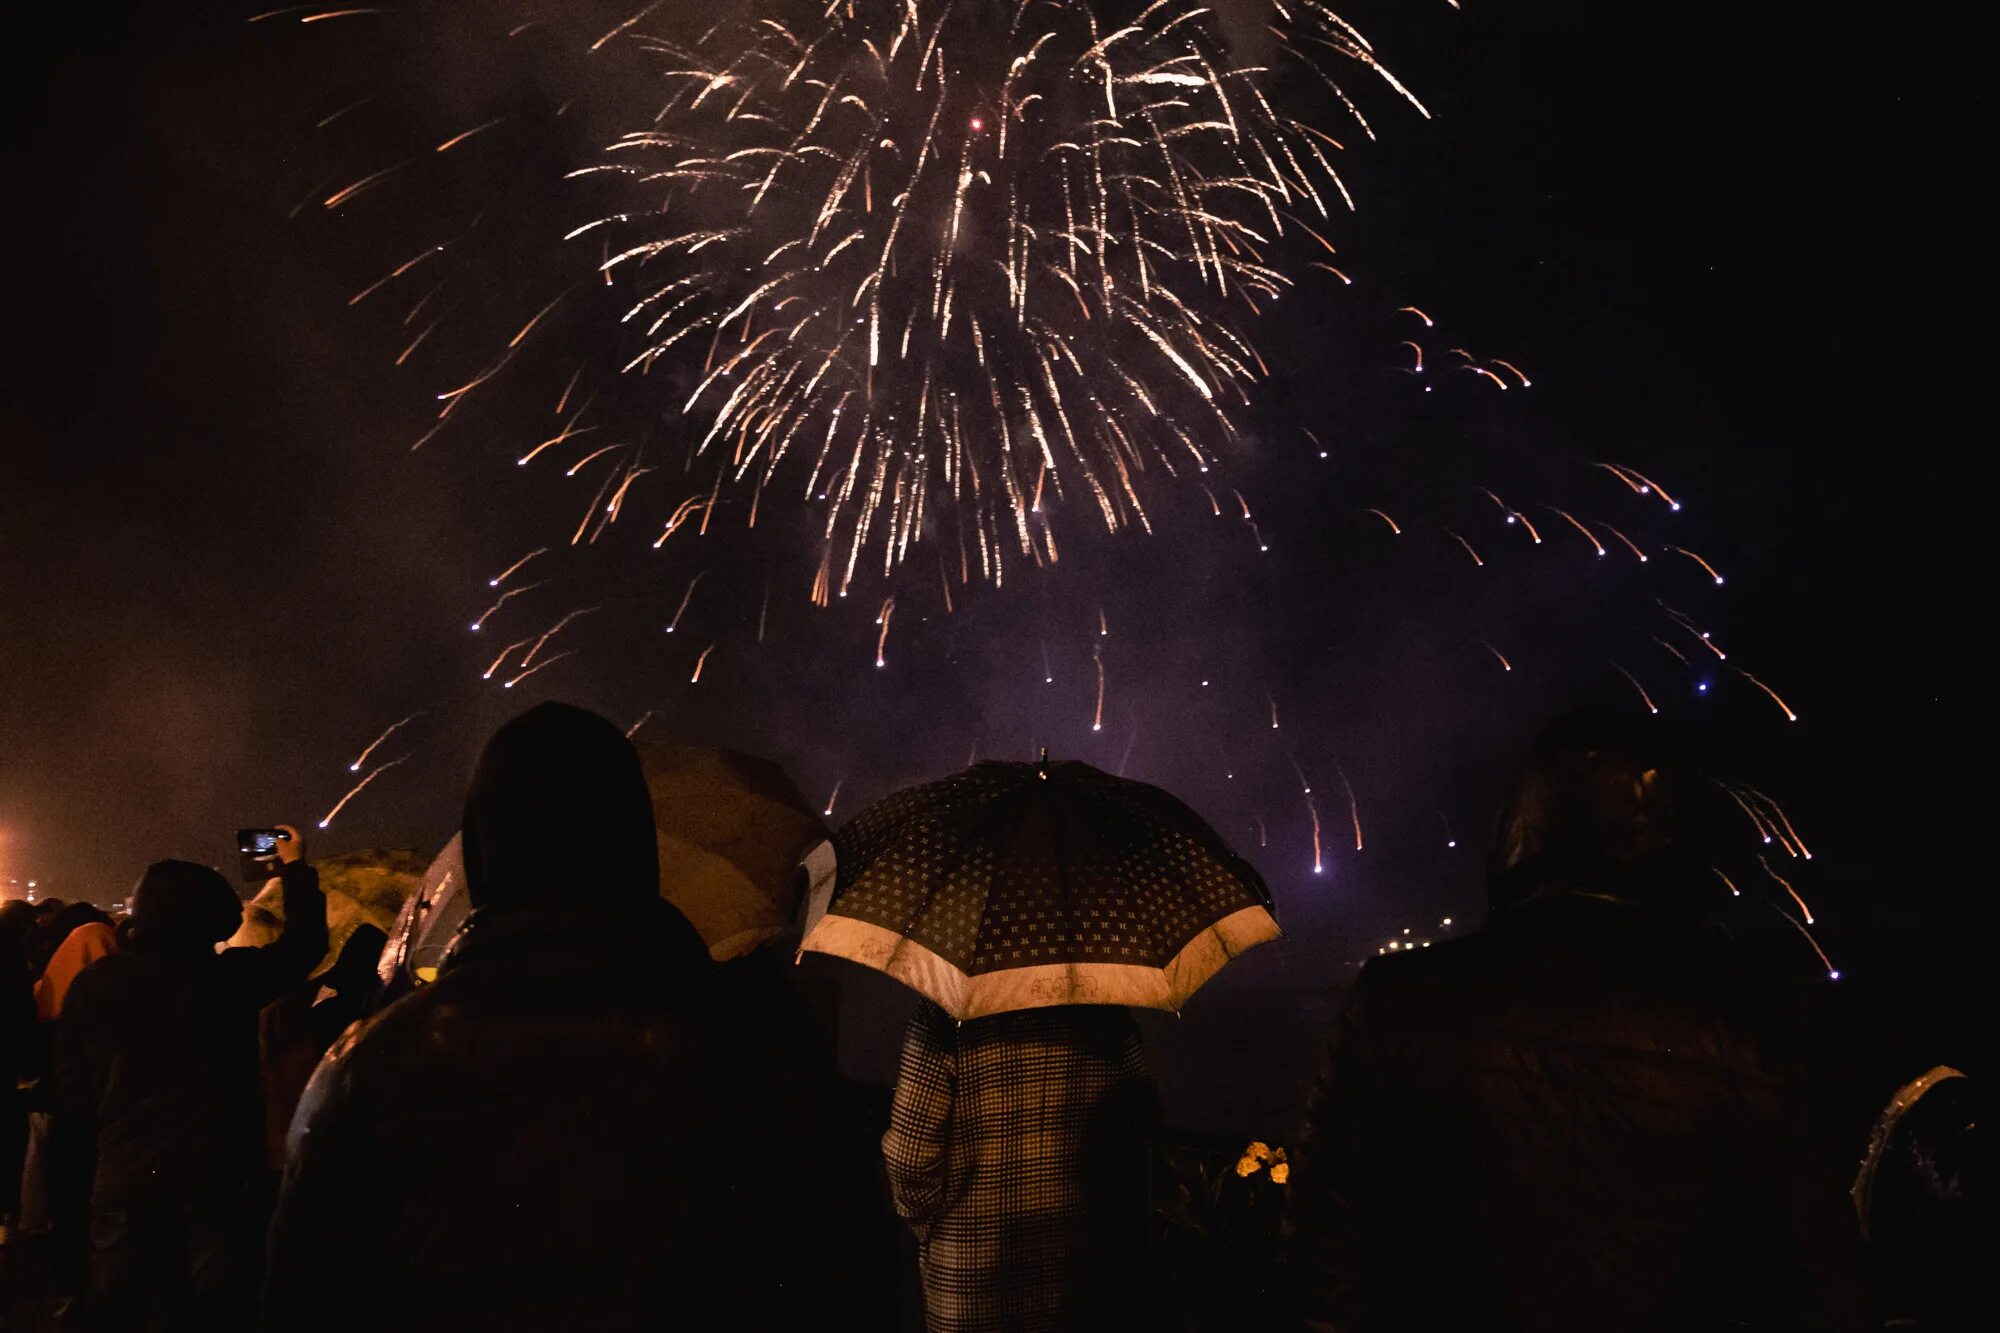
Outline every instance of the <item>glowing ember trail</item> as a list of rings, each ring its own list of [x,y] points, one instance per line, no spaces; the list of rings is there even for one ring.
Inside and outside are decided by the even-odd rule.
[[[831,817],[833,813],[841,788],[844,784],[844,778],[837,780],[827,799],[823,812],[823,817]]]
[[[1784,713],[1788,721],[1797,722],[1798,716],[1774,690],[1754,675],[1739,668],[1732,668],[1767,695]]]
[[[390,736],[415,719],[424,715],[423,709],[392,724],[370,742],[350,765],[350,772],[359,772],[371,754],[385,742]]]
[[[1799,908],[1807,925],[1817,924],[1815,918],[1809,906],[1789,881],[1778,873],[1760,853],[1758,857],[1759,864],[1768,876],[1786,891]]]
[[[332,807],[318,822],[319,829],[326,829],[344,807],[381,774],[405,762],[411,756],[405,755],[378,766],[371,770]]]
[[[690,683],[698,683],[701,677],[702,671],[706,661],[717,645],[716,643],[712,643],[703,649],[696,659],[690,679]]]
[[[1504,671],[1511,673],[1513,669],[1508,659],[1489,641],[1483,639],[1479,641],[1493,656],[1500,664]]]
[[[521,671],[516,675],[503,683],[503,688],[511,689],[525,679],[574,654],[576,650],[570,649],[554,655]]]
[[[1650,713],[1657,715],[1659,710],[1643,686],[1633,674],[1617,662],[1613,661],[1609,664],[1629,681]]]
[[[1336,773],[1340,778],[1348,800],[1351,819],[1355,836],[1355,850],[1359,853],[1364,847],[1362,829],[1355,792],[1343,769],[1336,760]]]
[[[1402,529],[1390,515],[1380,509],[1368,508],[1364,512],[1376,515],[1386,523],[1393,534],[1401,535]]]
[[[1712,579],[1716,586],[1722,586],[1725,581],[1723,576],[1703,557],[1685,548],[1674,545],[1668,545],[1664,549],[1670,552],[1682,554],[1700,566]]]
[[[486,670],[482,674],[482,680],[490,680],[500,667],[512,654],[515,650],[530,642],[530,638],[524,637],[513,642],[503,648]]]
[[[549,548],[541,547],[520,558],[497,575],[489,580],[489,587],[497,587],[535,558],[546,553]]]
[[[694,591],[708,571],[704,570],[698,573],[691,579],[677,608],[665,631],[670,634],[675,632],[690,603]]]
[[[1093,732],[1101,731],[1104,700],[1106,685],[1106,674],[1101,649],[1094,653],[1094,659],[1096,670],[1096,699],[1092,727]]]

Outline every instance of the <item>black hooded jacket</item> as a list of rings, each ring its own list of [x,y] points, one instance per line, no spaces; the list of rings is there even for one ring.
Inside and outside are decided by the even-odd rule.
[[[791,1037],[750,1028],[691,925],[658,895],[653,816],[636,755],[612,725],[581,710],[545,704],[501,728],[478,765],[463,818],[467,886],[475,908],[435,981],[348,1032],[317,1071],[295,1118],[266,1281],[265,1324],[271,1330],[776,1328],[875,1327],[887,1275],[856,1239],[873,1224],[874,1195],[842,1165],[855,1159],[838,1138],[828,1069],[801,1058]]]
[[[1293,1164],[1287,1221],[1308,1327],[1323,1331],[1478,1329],[1496,1333],[1868,1327],[1854,1266],[1859,1252],[1835,1159],[1815,1149],[1803,1112],[1793,1044],[1701,928],[1700,889],[1677,869],[1665,763],[1615,764],[1620,741],[1586,729],[1576,769],[1531,764],[1501,825],[1493,868],[1494,915],[1477,935],[1371,961],[1351,988],[1328,1044]]]
[[[213,870],[181,862],[163,862],[150,869],[140,888],[127,947],[85,968],[68,991],[58,1029],[57,1078],[62,1111],[91,1133],[97,1150],[93,1206],[113,1209],[144,1208],[200,1191],[231,1190],[246,1184],[262,1166],[262,1095],[258,1067],[257,1016],[263,1007],[303,980],[324,956],[328,939],[323,898],[315,869],[302,861],[282,868],[286,928],[271,945],[214,952],[216,944],[233,932],[241,910],[232,887]]]

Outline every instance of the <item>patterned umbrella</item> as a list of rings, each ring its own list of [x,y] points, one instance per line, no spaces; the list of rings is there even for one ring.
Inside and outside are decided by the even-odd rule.
[[[812,923],[801,948],[837,955],[876,968],[927,996],[958,1019],[1058,1004],[1115,1004],[1176,1010],[1232,957],[1279,934],[1262,878],[1186,805],[1158,788],[1108,775],[1083,763],[1033,764],[986,762],[946,779],[902,791],[862,811],[834,837],[838,875],[826,910]]]

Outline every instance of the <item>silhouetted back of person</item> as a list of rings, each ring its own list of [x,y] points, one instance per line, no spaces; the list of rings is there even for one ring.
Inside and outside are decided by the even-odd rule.
[[[822,1188],[814,1127],[825,1115],[764,1079],[766,1047],[734,1020],[701,938],[659,892],[653,811],[636,752],[612,724],[583,710],[547,703],[502,726],[478,761],[461,828],[472,911],[433,982],[351,1029],[314,1075],[294,1121],[266,1282],[265,1325],[287,1333],[364,1327],[378,1330],[872,1327],[844,1253],[854,1201]]]
[[[261,1228],[262,1098],[258,1072],[257,1015],[267,1003],[304,978],[328,947],[324,899],[294,836],[281,869],[287,921],[279,939],[262,947],[215,950],[239,925],[243,908],[232,886],[213,869],[183,861],[162,861],[148,868],[133,894],[125,948],[88,966],[73,980],[61,1005],[57,1058],[61,1115],[88,1133],[96,1156],[90,1196],[90,1297],[96,1328],[134,1328],[163,1315],[167,1327],[212,1330],[243,1328],[253,1321]]]
[[[1692,778],[1654,725],[1618,714],[1578,714],[1559,721],[1536,744],[1502,808],[1489,864],[1492,916],[1476,936],[1369,963],[1347,997],[1313,1093],[1293,1173],[1288,1220],[1307,1324],[1314,1329],[1658,1330],[1867,1326],[1853,1270],[1855,1235],[1840,1211],[1842,1181],[1805,1147],[1794,1066],[1783,1042],[1704,935]]]

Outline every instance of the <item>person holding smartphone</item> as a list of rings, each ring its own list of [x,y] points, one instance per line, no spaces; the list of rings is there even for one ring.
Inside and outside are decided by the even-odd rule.
[[[90,1328],[140,1328],[164,1317],[165,1326],[223,1332],[252,1326],[265,1211],[263,1105],[256,1036],[259,1010],[305,980],[329,947],[325,900],[296,828],[277,826],[272,848],[284,896],[284,928],[277,940],[263,947],[216,950],[239,926],[243,909],[235,888],[216,869],[173,859],[148,866],[130,899],[129,942],[121,953],[92,965],[77,977],[66,999],[56,1055],[59,1104],[91,1136],[97,1156],[91,1195]]]

